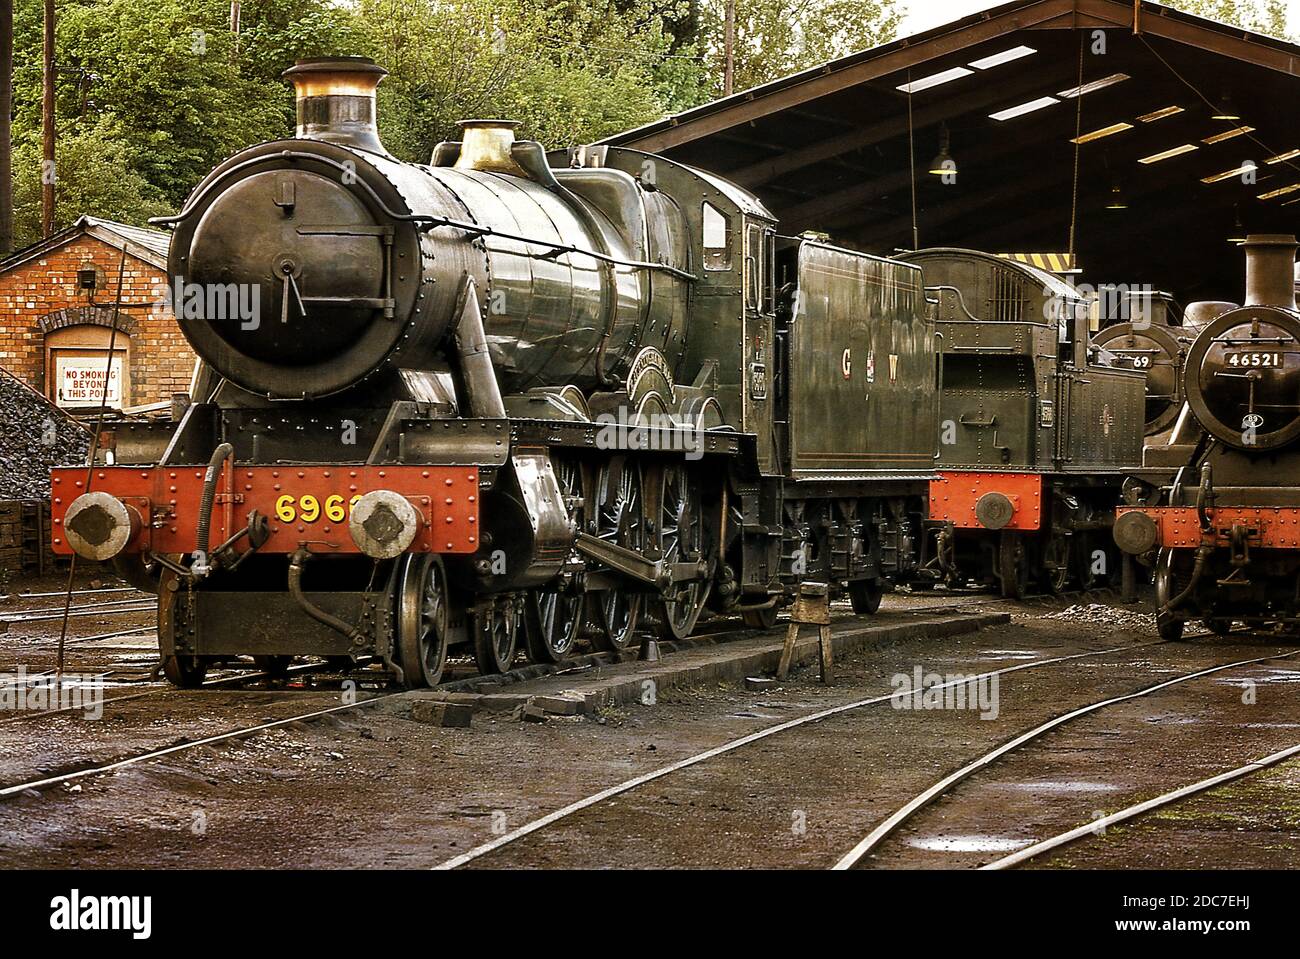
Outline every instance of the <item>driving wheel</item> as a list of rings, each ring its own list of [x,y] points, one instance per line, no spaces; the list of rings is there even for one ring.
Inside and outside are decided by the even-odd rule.
[[[642,486],[639,466],[633,461],[620,457],[602,467],[597,485],[598,505],[595,536],[636,552],[644,552],[647,538],[642,509]],[[590,594],[598,627],[593,638],[595,647],[608,651],[620,651],[627,648],[634,639],[642,602],[642,595],[622,588],[615,588]]]

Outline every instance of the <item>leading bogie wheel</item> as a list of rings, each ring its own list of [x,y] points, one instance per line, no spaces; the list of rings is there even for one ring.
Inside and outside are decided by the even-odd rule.
[[[165,570],[159,583],[157,614],[157,628],[160,647],[163,652],[161,666],[163,675],[172,685],[183,688],[194,688],[203,684],[208,668],[208,660],[200,656],[175,653],[177,635],[183,634],[187,628],[189,595],[179,586],[177,574]]]
[[[474,611],[474,649],[476,661],[480,672],[485,675],[504,673],[512,667],[517,651],[520,614],[519,605],[515,596],[507,595],[480,604]]]
[[[398,571],[396,615],[396,646],[406,688],[424,688],[436,686],[441,680],[445,666],[450,610],[447,580],[441,558],[434,554],[404,556]]]
[[[185,655],[169,655],[162,658],[162,672],[169,682],[178,687],[185,688],[195,688],[202,685],[206,675],[207,664],[201,657]]]

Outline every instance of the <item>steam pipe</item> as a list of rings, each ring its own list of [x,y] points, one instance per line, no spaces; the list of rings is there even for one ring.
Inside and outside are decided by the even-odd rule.
[[[196,548],[194,562],[191,567],[191,573],[197,577],[206,576],[211,568],[209,557],[211,516],[214,502],[217,481],[224,463],[233,453],[233,446],[226,441],[216,447],[210,459],[204,478],[198,519]]]

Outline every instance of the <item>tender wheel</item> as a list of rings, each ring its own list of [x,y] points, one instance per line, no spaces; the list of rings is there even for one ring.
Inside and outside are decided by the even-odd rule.
[[[293,657],[288,655],[255,655],[253,659],[257,669],[267,674],[270,679],[282,679],[287,676]]]
[[[661,554],[665,563],[698,562],[704,557],[704,531],[702,498],[699,476],[680,462],[665,466],[663,473],[660,514],[658,532]],[[675,599],[659,598],[654,601],[655,628],[661,640],[680,640],[691,634],[706,603],[712,583],[706,578],[673,584]]]
[[[441,681],[445,664],[450,612],[446,577],[441,558],[433,554],[409,555],[400,561],[397,583],[396,627],[397,649],[405,686],[409,688],[434,687]]]
[[[640,472],[637,463],[619,457],[602,468],[597,485],[597,499],[596,536],[639,552],[644,551],[647,539],[642,510],[642,492]],[[592,594],[593,615],[599,626],[593,638],[593,646],[606,651],[621,651],[631,645],[635,635],[643,598],[641,594],[618,588]]]
[[[1019,600],[1026,596],[1028,584],[1028,561],[1023,537],[1015,532],[1003,531],[1000,537],[998,555],[998,576],[1001,586],[1002,595],[1007,598]]]
[[[764,630],[770,630],[776,625],[778,614],[775,605],[762,609],[742,611],[742,620],[747,627]]]
[[[884,592],[883,582],[878,578],[852,581],[847,585],[852,608],[854,613],[860,615],[872,615],[878,611]]]
[[[204,681],[207,670],[207,664],[199,656],[183,656],[169,655],[162,658],[162,672],[169,682],[178,687],[185,688],[194,688],[200,686]]]
[[[513,597],[506,597],[493,604],[482,604],[474,612],[474,644],[475,656],[480,672],[485,675],[507,672],[513,664],[517,651],[519,616],[518,605]]]
[[[524,626],[528,653],[532,662],[540,664],[558,663],[570,655],[584,625],[586,603],[582,591],[557,588],[531,590],[527,595]],[[588,530],[584,491],[585,487],[581,463],[557,455],[552,461],[557,481],[566,502],[570,521],[577,531]]]

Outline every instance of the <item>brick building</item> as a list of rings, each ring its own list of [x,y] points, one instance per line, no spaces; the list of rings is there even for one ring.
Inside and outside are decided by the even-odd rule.
[[[113,306],[123,251],[125,262],[109,391],[109,406],[122,410],[169,401],[171,394],[188,390],[195,359],[171,312],[159,303],[166,283],[167,234],[83,215],[70,227],[0,261],[0,365],[68,410],[99,406],[115,312]]]

